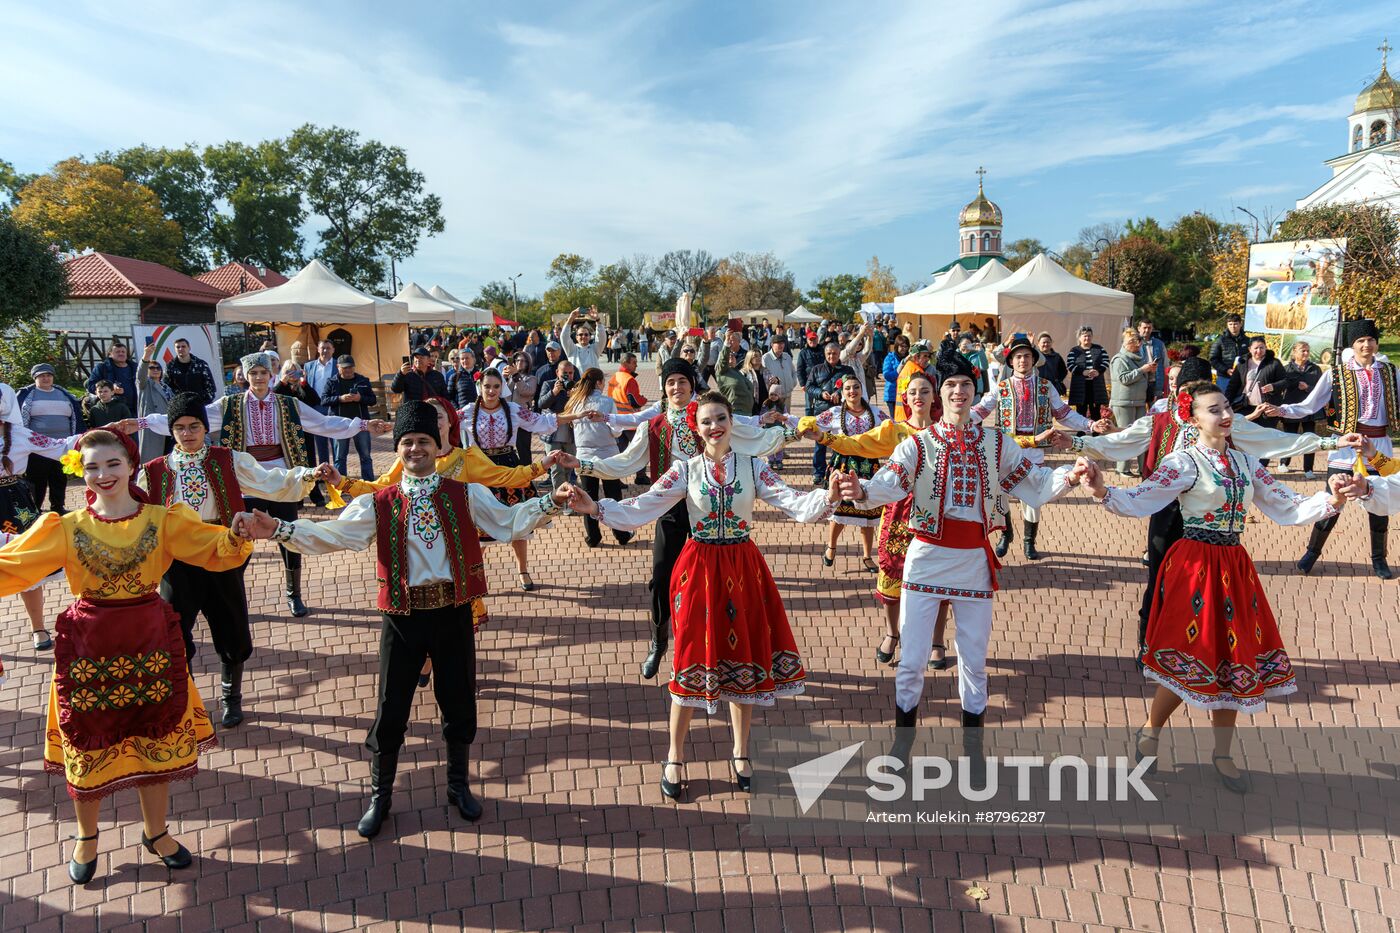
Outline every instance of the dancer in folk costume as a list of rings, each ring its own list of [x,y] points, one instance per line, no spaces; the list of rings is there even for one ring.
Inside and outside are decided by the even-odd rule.
[[[481,373],[478,400],[468,404],[459,411],[464,447],[479,447],[492,462],[500,466],[511,468],[520,466],[516,432],[523,431],[535,434],[549,434],[579,418],[586,417],[586,413],[558,414],[532,411],[502,398],[503,380],[498,369],[488,368]],[[518,583],[522,591],[532,591],[535,586],[528,569],[528,535],[511,541],[518,574]],[[503,485],[490,488],[503,505],[514,505],[535,495],[532,486],[521,487]]]
[[[1197,356],[1183,359],[1179,366],[1169,405],[1161,411],[1140,418],[1121,430],[1096,436],[1079,436],[1072,441],[1072,450],[1098,460],[1118,462],[1140,457],[1144,473],[1150,475],[1168,454],[1193,447],[1200,435],[1194,422],[1181,414],[1180,393],[1200,382],[1214,382],[1211,367],[1207,359]],[[1234,447],[1259,459],[1283,458],[1359,445],[1361,438],[1357,434],[1339,438],[1322,438],[1312,433],[1292,434],[1263,427],[1241,416],[1233,421],[1230,440]],[[1149,616],[1163,560],[1168,549],[1182,537],[1183,529],[1180,504],[1173,498],[1149,519],[1146,556],[1147,582],[1140,604],[1137,646],[1134,653],[1140,665]]]
[[[1158,686],[1146,722],[1135,736],[1138,758],[1156,754],[1161,729],[1182,702],[1209,711],[1216,730],[1214,764],[1224,787],[1243,794],[1248,785],[1229,753],[1237,713],[1261,710],[1267,698],[1295,692],[1295,674],[1255,567],[1240,541],[1251,503],[1279,525],[1310,524],[1336,515],[1357,481],[1349,474],[1330,477],[1329,488],[1306,498],[1286,488],[1253,456],[1232,447],[1229,437],[1236,418],[1226,397],[1213,382],[1197,382],[1179,393],[1179,414],[1198,430],[1195,444],[1162,457],[1153,473],[1130,491],[1105,485],[1101,471],[1085,459],[1084,483],[1109,512],[1130,517],[1150,517],[1171,500],[1179,501],[1185,533],[1168,551],[1153,599],[1142,662],[1144,675]]]
[[[77,434],[64,438],[53,438],[37,433],[7,417],[0,420],[0,534],[6,534],[13,538],[29,528],[41,514],[35,502],[33,488],[25,479],[29,457],[36,454],[57,461],[74,457],[70,453],[82,434]],[[44,580],[39,580],[19,594],[31,624],[33,648],[44,652],[53,648],[53,641],[47,629],[43,606],[44,598]],[[0,405],[12,410],[17,406],[4,401],[4,393],[0,391]],[[0,390],[10,388],[0,383]],[[0,678],[4,668],[0,665]]]
[[[399,409],[393,426],[395,447],[404,467],[400,483],[357,498],[330,520],[285,522],[260,511],[240,515],[234,528],[255,539],[272,538],[303,554],[323,554],[377,546],[378,607],[383,615],[378,684],[378,710],[366,742],[371,754],[372,800],[357,829],[366,839],[377,835],[390,810],[399,755],[413,703],[417,679],[425,659],[431,656],[440,675],[434,679],[434,694],[441,711],[447,751],[447,797],[466,820],[479,820],[483,809],[468,786],[468,752],[477,728],[473,606],[487,593],[480,541],[482,532],[499,541],[523,537],[562,511],[549,497],[529,499],[512,506],[503,505],[487,487],[445,479],[436,472],[437,459],[444,451],[434,407],[426,403],[408,400]]]
[[[798,432],[831,449],[838,458],[862,457],[877,461],[888,457],[907,438],[930,427],[942,414],[933,379],[921,367],[906,378],[904,396],[896,402],[897,409],[907,412],[907,420],[886,421],[865,434],[849,436],[819,429],[816,418],[804,418],[799,422]],[[877,663],[888,664],[893,660],[900,641],[899,620],[904,564],[911,536],[908,524],[911,498],[907,497],[883,506],[878,533],[878,572],[874,593],[885,609],[887,630],[875,653]],[[946,603],[939,607],[928,667],[936,670],[945,668],[948,664],[944,639],[948,610]]]
[[[1304,418],[1325,409],[1329,428],[1337,434],[1356,433],[1370,439],[1380,452],[1388,456],[1394,453],[1390,434],[1400,429],[1400,375],[1395,364],[1378,358],[1379,331],[1374,320],[1361,319],[1342,322],[1341,344],[1352,351],[1349,357],[1344,353],[1325,369],[1316,385],[1300,403],[1265,407],[1267,417]],[[1368,513],[1373,573],[1382,580],[1392,579],[1393,573],[1387,563],[1388,516]],[[1333,518],[1314,525],[1304,554],[1297,562],[1298,569],[1305,574],[1311,571],[1336,523]],[[1330,454],[1328,462],[1328,476],[1350,473],[1354,455],[1341,451]]]
[[[995,354],[1010,370],[989,390],[972,410],[971,421],[990,424],[1011,437],[1024,450],[1027,460],[1036,465],[1043,464],[1046,450],[1059,442],[1057,424],[1072,430],[1102,433],[1110,426],[1104,420],[1092,422],[1069,406],[1050,382],[1040,377],[1037,370],[1044,359],[1026,335],[1018,334]],[[1023,503],[1022,508],[1024,522],[1023,549],[1027,560],[1038,560],[1043,556],[1036,548],[1039,520],[1039,509]],[[1014,537],[1013,526],[1008,514],[999,540],[994,550],[998,559],[1005,556]]]
[[[845,479],[841,492],[847,498],[881,505],[912,497],[909,525],[913,535],[905,563],[900,618],[902,653],[896,675],[896,726],[907,728],[901,735],[902,754],[911,741],[940,605],[950,603],[956,623],[958,685],[963,726],[980,729],[988,702],[986,664],[999,566],[987,537],[1005,513],[1002,497],[1010,493],[1036,507],[1063,495],[1074,482],[1069,467],[1052,470],[1034,465],[1010,436],[969,421],[975,397],[975,374],[972,364],[952,347],[942,349],[936,364],[943,410],[940,422],[902,441],[874,478],[864,481]]]
[[[89,505],[65,515],[45,514],[26,531],[0,549],[0,593],[16,593],[61,568],[78,600],[58,617],[55,630],[55,668],[49,697],[44,770],[65,775],[80,834],[69,865],[70,879],[82,885],[95,875],[100,799],[122,789],[137,788],[144,827],[142,844],[172,869],[191,865],[190,853],[167,833],[168,782],[193,777],[199,752],[215,745],[213,729],[187,667],[178,616],[157,590],[164,574],[175,560],[216,570],[233,569],[247,559],[252,547],[222,527],[204,523],[190,507],[149,504],[132,482],[138,457],[134,442],[104,429],[87,432],[77,444]]]
[[[578,474],[603,479],[622,479],[645,469],[649,476],[660,477],[674,461],[686,461],[700,453],[703,445],[692,427],[697,376],[692,366],[683,359],[673,358],[662,365],[661,378],[664,400],[633,415],[611,415],[607,421],[615,427],[628,428],[645,424],[645,430],[638,430],[627,448],[616,456],[598,460],[581,459]],[[651,595],[651,641],[641,669],[643,678],[655,677],[669,642],[671,612],[670,597],[673,569],[692,528],[684,504],[678,501],[656,522],[652,550],[652,575],[648,585]],[[765,457],[781,449],[785,440],[785,427],[761,427],[766,419],[781,419],[781,413],[773,412],[758,418],[735,415],[731,420],[730,445],[739,455]]]
[[[137,481],[152,501],[168,508],[182,502],[196,512],[203,521],[228,527],[236,514],[245,510],[244,493],[266,501],[300,502],[316,483],[317,470],[306,466],[284,469],[263,467],[250,453],[205,444],[208,428],[206,407],[199,394],[181,393],[169,400],[166,416],[177,445],[168,454],[145,463]],[[246,563],[234,568],[215,570],[178,560],[172,562],[161,583],[161,596],[173,606],[180,619],[187,662],[196,652],[192,631],[199,614],[204,614],[220,664],[221,725],[231,728],[243,722],[242,685],[244,666],[253,651],[245,584]]]
[[[722,393],[708,392],[690,410],[689,432],[701,442],[702,451],[686,459],[676,459],[645,494],[620,502],[607,498],[595,503],[580,487],[568,486],[570,508],[614,529],[634,530],[684,507],[689,533],[671,575],[669,593],[676,644],[669,689],[673,703],[670,719],[670,749],[662,767],[661,790],[671,800],[681,797],[686,734],[696,708],[715,713],[727,701],[734,735],[731,765],[741,790],[748,790],[752,772],[748,757],[748,737],[754,706],[772,706],[776,696],[802,693],[806,674],[780,596],[766,562],[750,538],[756,499],[762,499],[797,521],[816,522],[831,516],[837,498],[833,492],[842,474],[833,472],[829,487],[800,494],[791,489],[760,459],[731,449],[732,407]]]
[[[836,381],[842,400],[840,405],[811,418],[813,429],[829,436],[856,437],[875,430],[887,419],[865,399],[860,382],[848,376]],[[837,507],[828,527],[827,544],[821,560],[826,567],[832,566],[836,556],[836,549],[843,526],[853,526],[859,529],[862,541],[862,563],[866,570],[878,573],[879,569],[873,557],[875,531],[882,513],[880,508],[863,507],[849,502],[842,502]],[[879,458],[839,453],[827,459],[827,468],[820,485],[826,485],[834,472],[853,472],[861,478],[870,478],[879,467]],[[792,416],[788,421],[801,431],[802,421]]]
[[[222,398],[206,407],[206,418],[217,445],[249,454],[264,468],[293,468],[313,465],[306,434],[344,440],[352,438],[363,430],[382,435],[391,428],[386,422],[326,415],[290,396],[277,394],[271,390],[272,373],[277,366],[272,355],[264,351],[243,356],[240,364],[250,386],[246,391]],[[302,566],[300,554],[279,547],[285,571],[285,596],[290,614],[301,618],[309,613],[301,594]],[[246,501],[250,508],[260,508],[283,520],[296,520],[300,503],[251,498]],[[160,413],[135,420],[139,428],[170,435],[168,417]]]

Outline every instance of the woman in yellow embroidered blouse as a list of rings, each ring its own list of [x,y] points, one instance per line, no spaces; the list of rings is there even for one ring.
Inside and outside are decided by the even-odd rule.
[[[62,516],[48,512],[27,531],[0,548],[0,595],[14,594],[60,568],[78,599],[56,618],[55,663],[49,701],[44,758],[45,771],[65,774],[80,833],[68,870],[75,883],[86,883],[95,873],[97,825],[101,798],[128,787],[137,788],[144,826],[143,845],[171,868],[189,866],[191,854],[167,833],[168,781],[193,778],[199,752],[216,744],[210,721],[188,671],[178,617],[157,589],[173,559],[219,571],[236,567],[248,557],[252,543],[233,536],[226,527],[204,523],[190,507],[150,505],[131,481],[137,458],[132,442],[102,429],[88,432],[78,444],[89,506]]]
[[[803,417],[798,423],[798,431],[840,455],[880,459],[888,458],[903,440],[930,426],[942,413],[933,382],[922,368],[916,367],[907,374],[903,403],[897,409],[907,413],[907,420],[891,420],[861,434],[850,436],[819,430],[814,416]],[[893,659],[900,639],[899,616],[904,561],[911,536],[907,524],[911,499],[885,506],[877,535],[879,572],[874,593],[885,608],[887,631],[876,653],[877,662],[888,665]],[[935,627],[933,651],[929,664],[930,669],[943,669],[947,664],[944,640],[949,605],[945,601],[940,607]]]

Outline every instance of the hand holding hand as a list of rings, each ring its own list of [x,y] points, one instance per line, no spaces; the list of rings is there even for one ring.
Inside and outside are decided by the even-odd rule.
[[[278,520],[261,510],[256,509],[251,512],[243,512],[236,515],[230,529],[236,534],[249,540],[269,540],[276,531],[278,526]]]
[[[393,425],[387,421],[377,419],[366,422],[365,427],[371,435],[378,436],[391,433],[393,429]]]
[[[1091,433],[1098,434],[1105,434],[1111,432],[1113,425],[1107,419],[1101,418],[1091,424]]]
[[[339,486],[343,481],[343,477],[333,463],[326,462],[316,466],[314,474],[316,479],[323,481],[332,486]]]
[[[1056,430],[1051,432],[1049,440],[1051,448],[1059,451],[1069,450],[1073,444],[1072,438],[1064,432]]]
[[[1328,487],[1332,494],[1330,500],[1334,508],[1341,509],[1348,499],[1353,499],[1370,494],[1369,482],[1366,478],[1347,474],[1336,474],[1328,478]]]
[[[556,461],[557,465],[566,470],[577,470],[580,465],[580,461],[574,456],[563,450],[554,451],[557,456]]]
[[[764,412],[760,417],[760,425],[767,426],[778,423],[782,420],[783,416],[781,412],[775,409],[771,409]]]
[[[137,420],[133,418],[124,419],[105,425],[104,429],[112,432],[130,435],[135,433],[138,429],[138,424]]]
[[[1266,384],[1262,386],[1261,385],[1260,390],[1261,394],[1270,394],[1274,392],[1274,386],[1271,384]]]
[[[598,513],[597,503],[580,487],[569,482],[561,485],[555,496],[563,495],[563,503],[572,511],[578,514],[596,517]]]
[[[828,501],[832,503],[840,502],[845,497],[843,493],[844,479],[845,475],[839,470],[831,470],[828,486]]]

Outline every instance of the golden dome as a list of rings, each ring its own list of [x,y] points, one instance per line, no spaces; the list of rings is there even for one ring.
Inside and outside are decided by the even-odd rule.
[[[1393,111],[1400,108],[1400,86],[1388,73],[1384,65],[1376,80],[1358,95],[1354,113],[1361,113],[1374,110],[1386,110]]]
[[[1001,226],[1003,222],[1002,211],[997,205],[986,198],[979,179],[979,192],[976,198],[963,209],[959,216],[959,227],[982,226]]]

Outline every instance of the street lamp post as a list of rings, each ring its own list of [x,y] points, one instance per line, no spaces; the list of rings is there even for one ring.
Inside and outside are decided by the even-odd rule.
[[[1116,276],[1115,263],[1111,251],[1113,242],[1103,236],[1095,242],[1095,250],[1094,259],[1106,250],[1110,250],[1106,258],[1107,271],[1108,275],[1108,287],[1112,288],[1116,288]],[[1103,244],[1101,248],[1099,244]]]
[[[1243,207],[1235,205],[1234,210],[1245,214],[1252,219],[1254,226],[1254,236],[1252,242],[1260,242],[1260,233],[1261,223],[1259,219],[1254,213]]]
[[[512,285],[512,318],[518,322],[518,294],[517,281],[524,273],[520,273],[509,277]]]

